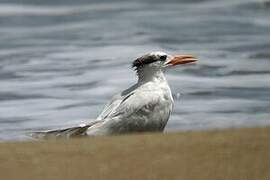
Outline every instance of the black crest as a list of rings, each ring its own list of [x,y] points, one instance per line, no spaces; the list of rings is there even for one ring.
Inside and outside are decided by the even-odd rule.
[[[158,61],[158,58],[154,55],[146,54],[148,55],[145,55],[141,57],[140,57],[133,61],[132,66],[134,68],[138,68],[144,65],[152,63]]]

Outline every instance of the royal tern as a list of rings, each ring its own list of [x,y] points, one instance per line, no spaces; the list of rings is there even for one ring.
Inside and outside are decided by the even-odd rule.
[[[32,136],[38,138],[55,138],[62,137],[66,138],[78,136],[83,136],[87,135],[91,136],[104,135],[110,135],[141,132],[156,132],[164,130],[173,108],[173,99],[170,88],[164,75],[164,70],[168,67],[182,64],[193,63],[198,60],[192,55],[174,55],[176,56],[169,55],[163,52],[153,52],[142,56],[133,61],[132,66],[135,70],[139,79],[136,84],[116,95],[112,99],[105,107],[99,116],[92,122],[87,124],[69,128],[44,132],[36,132],[32,133]]]

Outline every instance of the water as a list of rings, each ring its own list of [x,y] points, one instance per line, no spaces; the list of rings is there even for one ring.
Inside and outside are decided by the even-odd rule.
[[[192,130],[237,127],[248,127],[270,125],[270,1],[256,0],[238,0],[216,1],[210,0],[198,1],[194,0],[172,1],[114,1],[106,2],[96,0],[88,1],[66,1],[62,0],[38,1],[31,0],[17,1],[9,1],[0,2],[0,140],[23,140],[28,138],[23,134],[29,131],[51,129],[73,125],[93,120],[100,112],[112,95],[132,85],[136,80],[135,74],[130,67],[131,62],[138,56],[151,51],[164,51],[174,54],[196,54],[199,58],[199,63],[195,66],[178,67],[167,72],[167,77],[175,98],[175,105],[174,110],[165,131]]]

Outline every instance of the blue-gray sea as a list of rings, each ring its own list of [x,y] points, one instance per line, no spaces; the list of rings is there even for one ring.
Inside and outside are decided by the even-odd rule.
[[[199,59],[197,65],[177,67],[167,71],[167,78],[171,87],[175,100],[174,110],[165,131],[205,130],[209,129],[263,126],[270,125],[270,1],[262,0],[199,0],[133,1],[121,0],[115,1],[87,0],[0,0],[0,141],[19,140],[26,140],[25,132],[52,129],[71,126],[94,120],[114,94],[130,86],[136,82],[135,72],[131,69],[131,62],[139,56],[151,51],[163,51],[173,54],[195,54]]]

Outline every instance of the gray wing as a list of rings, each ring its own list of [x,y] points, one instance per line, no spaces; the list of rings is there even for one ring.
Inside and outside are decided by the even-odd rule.
[[[105,107],[101,113],[97,118],[97,120],[103,120],[109,117],[113,114],[115,113],[116,109],[118,109],[121,104],[128,99],[129,99],[130,96],[134,94],[136,89],[137,89],[139,85],[137,84],[135,84],[135,85],[114,96],[110,102],[105,105]]]
[[[141,110],[146,111],[153,109],[158,103],[160,99],[159,100],[159,96],[153,93],[145,93],[147,92],[142,93],[139,91],[135,91],[137,92],[134,92],[125,97],[121,102],[115,109],[108,117],[111,118],[120,117],[122,118],[129,117],[133,114],[136,113]]]
[[[112,100],[107,104],[106,104],[104,109],[101,113],[97,118],[97,120],[102,120],[106,118],[115,111],[116,108],[121,104],[123,97],[123,95],[122,97],[119,93],[119,95],[114,96]]]
[[[148,92],[137,90],[123,97],[114,99],[111,103],[108,104],[103,112],[99,117],[104,118],[102,124],[95,126],[89,128],[88,135],[106,135],[122,133],[135,131],[140,131],[145,129],[145,120],[151,117],[150,121],[157,119],[157,125],[158,126],[148,127],[150,131],[154,129],[160,125],[158,119],[160,119],[160,113],[151,113],[154,111],[160,111],[156,109],[160,103],[160,96],[158,93]]]

